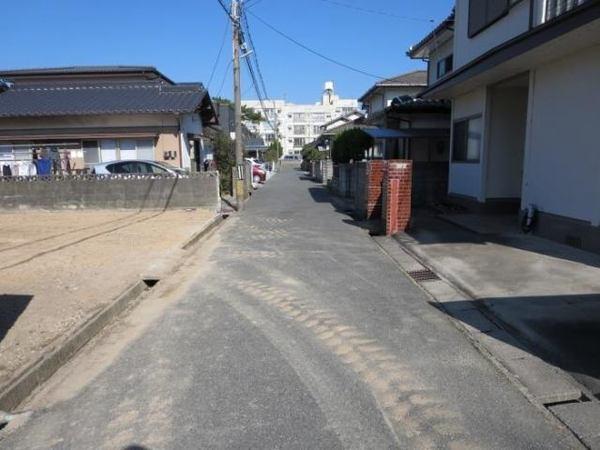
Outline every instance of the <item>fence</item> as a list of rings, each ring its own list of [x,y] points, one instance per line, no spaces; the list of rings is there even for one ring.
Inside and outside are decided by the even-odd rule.
[[[219,178],[218,172],[204,172],[180,176],[158,175],[86,175],[27,177],[0,177],[0,209],[47,209],[51,210],[64,209],[137,209],[206,208],[217,211],[220,207]]]

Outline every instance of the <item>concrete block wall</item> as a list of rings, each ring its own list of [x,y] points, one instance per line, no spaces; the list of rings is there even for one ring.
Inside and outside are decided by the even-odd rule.
[[[216,211],[220,208],[219,177],[218,172],[205,172],[183,177],[138,176],[134,177],[114,176],[83,176],[43,177],[31,179],[1,179],[0,184],[0,209],[8,210],[39,209],[49,210],[72,209],[117,209],[158,210],[172,208],[205,208]]]
[[[384,227],[385,234],[389,236],[406,230],[410,222],[412,202],[412,161],[406,160],[391,160],[386,162],[386,168],[384,176],[383,191],[382,219]]]

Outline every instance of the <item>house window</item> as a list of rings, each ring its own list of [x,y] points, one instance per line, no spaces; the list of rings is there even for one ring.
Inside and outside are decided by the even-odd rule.
[[[442,59],[437,62],[437,79],[441,78],[453,70],[453,55],[450,55]]]
[[[136,140],[124,139],[119,141],[120,155],[120,160],[130,160],[137,159]]]
[[[314,123],[321,123],[325,122],[325,114],[323,113],[313,113],[312,119]]]
[[[545,13],[545,20],[547,21],[559,16],[564,13],[570,11],[586,2],[588,0],[546,0]]]
[[[516,2],[509,0],[469,0],[469,20],[468,33],[471,38],[492,24],[507,13],[511,4]]]
[[[98,142],[96,141],[83,141],[82,146],[84,157],[84,162],[86,166],[87,166],[99,163],[100,161]]]
[[[480,158],[482,138],[483,121],[481,116],[458,121],[454,123],[453,132],[453,161],[458,162],[479,162]]]
[[[137,154],[137,158],[144,160],[151,160],[151,161],[155,160],[154,145],[154,139],[149,139],[145,140],[136,140]]]
[[[321,134],[321,126],[313,126],[313,133],[314,135],[318,135]]]
[[[102,162],[108,162],[117,160],[117,154],[116,141],[109,139],[104,139],[100,141],[100,149],[101,158]]]

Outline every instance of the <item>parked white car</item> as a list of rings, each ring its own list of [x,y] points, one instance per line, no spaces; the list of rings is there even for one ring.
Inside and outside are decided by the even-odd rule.
[[[112,174],[145,174],[168,175],[178,175],[176,176],[186,175],[186,170],[172,166],[166,163],[146,160],[125,160],[123,161],[114,161],[100,164],[93,166],[93,173],[98,174],[103,174],[107,175]]]

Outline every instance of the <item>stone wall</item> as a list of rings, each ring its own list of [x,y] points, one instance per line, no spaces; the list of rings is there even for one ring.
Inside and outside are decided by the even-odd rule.
[[[21,209],[43,209],[47,210],[70,209],[136,209],[203,208],[218,210],[220,206],[219,177],[218,172],[206,172],[180,177],[149,175],[96,175],[33,177],[0,177],[0,209],[10,210]]]

